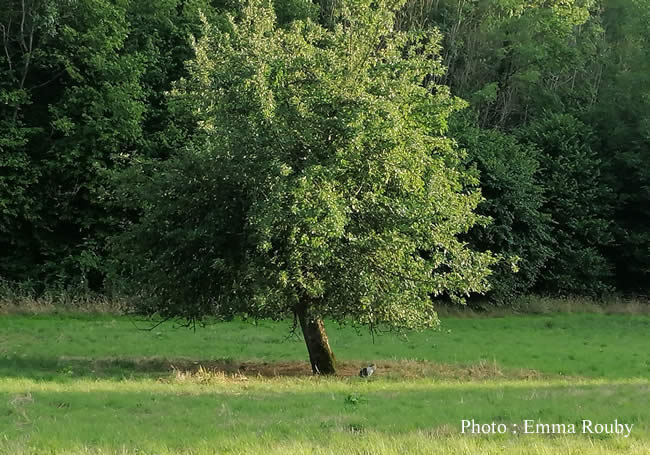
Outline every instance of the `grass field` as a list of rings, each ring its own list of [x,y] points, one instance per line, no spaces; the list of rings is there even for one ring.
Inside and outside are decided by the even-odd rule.
[[[0,453],[118,453],[122,454],[205,453],[343,453],[376,454],[426,453],[471,454],[498,453],[546,454],[563,453],[650,453],[650,317],[629,315],[567,314],[489,318],[446,318],[440,331],[376,337],[360,336],[351,328],[329,327],[330,340],[341,365],[341,377],[311,378],[306,361],[306,349],[301,339],[288,337],[290,323],[218,323],[192,331],[166,323],[151,331],[137,330],[148,324],[115,315],[0,315]],[[585,418],[595,423],[621,422],[634,426],[629,436],[606,434],[580,434]],[[506,434],[474,435],[461,433],[462,419],[507,424]],[[577,434],[522,434],[525,419],[544,424],[575,424]],[[375,361],[379,372],[368,381],[354,376],[362,364]]]

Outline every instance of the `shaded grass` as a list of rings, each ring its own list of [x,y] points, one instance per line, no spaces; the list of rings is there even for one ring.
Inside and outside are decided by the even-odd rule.
[[[124,316],[100,315],[0,315],[0,376],[28,377],[46,379],[86,376],[117,377],[169,372],[169,364],[195,362],[206,365],[216,362],[304,362],[307,356],[303,340],[297,337],[288,337],[290,324],[265,322],[256,325],[240,321],[214,324],[193,331],[166,323],[152,331],[137,330],[132,320]],[[338,359],[344,362],[414,361],[471,366],[479,364],[496,365],[503,371],[523,369],[534,370],[546,375],[556,375],[613,378],[650,377],[650,353],[646,336],[650,331],[650,318],[636,315],[560,314],[544,316],[516,316],[476,319],[446,318],[440,330],[406,334],[405,338],[393,334],[377,336],[374,343],[368,335],[359,336],[351,327],[339,328],[331,323],[328,327],[329,337]],[[136,326],[149,327],[148,323],[140,322]]]
[[[8,359],[14,368],[14,377],[23,377],[26,370],[29,377],[46,378],[69,378],[90,377],[111,379],[165,377],[172,373],[176,374],[203,375],[219,374],[240,375],[250,377],[275,377],[312,376],[312,371],[309,362],[262,362],[252,361],[236,362],[230,359],[201,361],[184,358],[169,359],[156,357],[150,358],[102,358],[98,359],[62,356],[58,359],[32,359],[20,358]],[[481,363],[463,366],[420,361],[400,360],[402,361],[382,361],[377,364],[383,378],[407,378],[430,377],[461,380],[478,379],[525,379],[549,377],[534,370],[522,369],[503,370],[495,363]],[[364,363],[339,361],[337,367],[337,376],[357,376]],[[12,377],[10,372],[6,377]]]

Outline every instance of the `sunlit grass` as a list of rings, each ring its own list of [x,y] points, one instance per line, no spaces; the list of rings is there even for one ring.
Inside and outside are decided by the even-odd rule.
[[[620,446],[622,451],[649,447],[648,403],[650,381],[641,379],[621,381],[589,380],[570,382],[562,380],[540,381],[484,381],[476,382],[438,381],[430,379],[365,381],[357,378],[248,378],[241,376],[215,375],[208,379],[191,375],[180,378],[173,375],[164,380],[139,379],[125,381],[80,379],[60,383],[20,379],[0,380],[0,428],[4,428],[5,447],[14,450],[56,450],[120,452],[124,446],[126,453],[164,453],[192,449],[192,453],[280,451],[282,447],[293,447],[294,453],[325,452],[364,453],[357,444],[363,441],[376,447],[385,446],[386,450],[371,453],[393,453],[403,448],[414,450],[446,446],[450,451],[482,447],[533,447],[535,441],[547,450],[560,446]],[[556,423],[578,423],[583,417],[599,422],[619,421],[635,425],[630,437],[604,435],[589,439],[582,435],[526,435],[472,436],[460,434],[462,418],[482,422],[522,423],[525,419]]]
[[[287,337],[289,323],[264,323],[258,326],[238,321],[190,331],[163,324],[152,332],[137,330],[129,318],[106,315],[0,316],[0,454],[64,453],[79,454],[169,454],[256,453],[373,454],[431,453],[454,454],[516,453],[527,454],[603,454],[607,453],[644,454],[650,452],[650,382],[647,341],[649,319],[643,316],[582,314],[470,319],[446,319],[440,331],[409,334],[405,340],[393,335],[379,336],[374,345],[370,336],[358,336],[353,329],[330,327],[330,337],[341,364],[342,377],[328,378],[310,377],[303,340]],[[512,425],[528,420],[544,423],[621,422],[634,425],[631,435],[548,435],[533,434],[475,435],[461,434],[461,419]],[[369,381],[356,377],[356,367],[366,361],[375,361],[380,369]]]

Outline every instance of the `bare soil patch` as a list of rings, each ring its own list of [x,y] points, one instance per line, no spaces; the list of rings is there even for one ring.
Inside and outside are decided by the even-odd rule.
[[[432,377],[430,378],[465,380],[508,379],[538,379],[546,376],[535,370],[525,369],[503,370],[495,363],[481,363],[467,366],[443,364],[421,361],[394,361],[376,362],[377,369],[374,377],[386,377],[400,379]],[[173,370],[184,375],[203,374],[213,374],[230,375],[240,377],[263,377],[267,378],[280,377],[298,377],[313,376],[310,365],[306,362],[230,362],[208,361],[187,363],[177,362],[173,363]],[[358,377],[360,369],[368,364],[357,361],[338,361],[336,377]]]
[[[135,358],[96,358],[63,356],[58,358],[57,368],[82,368],[99,376],[105,371],[116,368],[137,373],[150,373],[160,375],[174,374],[183,377],[219,375],[241,378],[308,377],[313,375],[309,363],[296,361],[279,362],[247,361],[238,362],[231,359],[215,360],[198,360],[186,358],[139,357]],[[495,363],[483,362],[467,365],[456,365],[412,360],[376,361],[377,369],[373,377],[385,377],[399,379],[431,378],[465,380],[508,379],[537,379],[551,377],[533,369],[504,369]],[[338,361],[336,377],[357,377],[361,368],[368,365],[367,361]]]

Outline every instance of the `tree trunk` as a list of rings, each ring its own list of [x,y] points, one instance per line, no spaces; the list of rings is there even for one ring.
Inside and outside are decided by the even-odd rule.
[[[328,339],[322,319],[310,316],[310,310],[308,305],[302,304],[296,309],[296,315],[299,321],[301,327],[308,351],[313,373],[323,375],[331,375],[336,373],[336,364],[334,355],[329,345]]]

